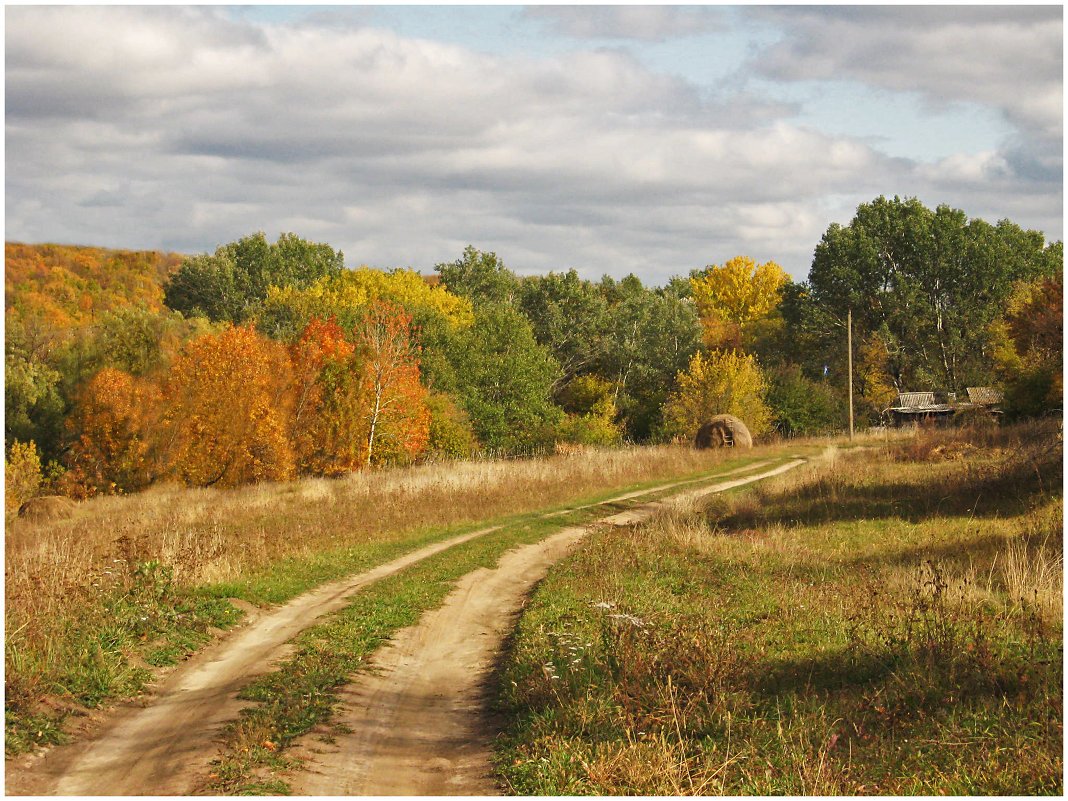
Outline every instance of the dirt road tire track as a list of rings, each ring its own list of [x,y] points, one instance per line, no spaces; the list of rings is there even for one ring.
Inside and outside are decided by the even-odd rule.
[[[501,792],[492,774],[491,755],[493,732],[487,701],[490,674],[502,644],[533,586],[597,524],[627,525],[643,521],[667,504],[689,502],[699,497],[777,475],[805,463],[797,460],[763,473],[698,489],[603,519],[591,525],[569,527],[537,543],[508,551],[494,569],[480,569],[463,577],[441,607],[424,614],[419,623],[397,633],[372,659],[372,671],[343,689],[339,713],[331,723],[339,724],[352,734],[337,735],[332,724],[319,727],[301,739],[288,753],[303,760],[307,769],[290,777],[294,794],[320,796],[377,795],[436,796],[446,795],[491,796]]]
[[[500,525],[483,528],[428,545],[370,570],[316,588],[269,612],[252,609],[241,627],[200,652],[161,679],[144,697],[120,704],[103,716],[98,727],[78,742],[6,761],[5,791],[10,795],[180,795],[190,793],[218,749],[217,733],[225,723],[236,718],[247,703],[236,698],[240,689],[289,653],[288,642],[320,617],[343,608],[354,591],[454,546],[504,527]],[[706,477],[669,483],[620,495],[593,506],[622,501],[710,479]],[[748,472],[769,464],[759,461],[720,475]]]

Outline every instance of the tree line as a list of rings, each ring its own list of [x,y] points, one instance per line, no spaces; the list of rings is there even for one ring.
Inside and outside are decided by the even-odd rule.
[[[214,487],[308,475],[332,476],[369,466],[475,454],[529,454],[562,442],[602,446],[687,439],[711,413],[737,413],[755,434],[806,435],[840,430],[846,418],[844,318],[852,310],[857,348],[854,385],[862,422],[875,422],[899,391],[993,385],[1006,389],[1010,414],[1033,415],[1060,408],[1062,246],[1005,220],[993,225],[943,205],[932,211],[914,199],[880,198],[860,206],[849,225],[831,225],[817,246],[808,280],[795,282],[776,264],[739,256],[650,288],[634,276],[583,280],[575,270],[519,277],[495,254],[468,247],[457,260],[436,265],[433,277],[407,270],[346,269],[340,251],[287,233],[271,243],[262,232],[185,259],[108,258],[117,269],[106,270],[65,253],[62,270],[27,261],[26,246],[8,245],[5,434],[9,487],[49,487],[75,496],[134,491],[161,479]]]

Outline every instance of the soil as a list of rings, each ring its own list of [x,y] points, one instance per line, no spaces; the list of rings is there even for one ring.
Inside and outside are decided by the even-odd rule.
[[[494,570],[478,570],[462,579],[443,607],[424,615],[419,624],[401,632],[375,656],[376,674],[360,676],[345,692],[339,722],[354,730],[327,747],[312,734],[294,751],[308,757],[310,770],[293,778],[295,792],[323,795],[384,794],[491,794],[497,792],[490,771],[490,728],[485,701],[487,678],[497,652],[531,588],[591,527],[569,527],[541,542],[507,553]],[[493,527],[464,534],[423,548],[368,571],[315,589],[276,609],[251,611],[242,625],[162,678],[144,697],[87,717],[78,742],[6,761],[5,788],[9,795],[187,795],[203,780],[217,751],[219,728],[237,716],[245,703],[236,698],[239,689],[290,653],[286,643],[322,616],[346,606],[348,596],[362,587],[450,547],[499,528]],[[678,502],[776,475],[804,462],[798,459],[775,469],[674,495],[670,502]],[[648,517],[665,502],[647,504],[601,520],[600,524],[629,524]],[[693,482],[674,482],[658,489],[669,489]],[[654,490],[614,498],[618,501]]]

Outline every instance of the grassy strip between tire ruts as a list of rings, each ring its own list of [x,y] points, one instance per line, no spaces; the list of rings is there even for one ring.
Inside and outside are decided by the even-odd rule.
[[[458,579],[481,567],[492,567],[508,549],[536,542],[569,525],[585,523],[686,489],[720,481],[725,473],[755,459],[734,461],[700,479],[689,481],[687,486],[649,492],[635,498],[568,511],[524,516],[480,537],[453,547],[359,591],[350,605],[321,624],[308,629],[295,639],[296,653],[272,673],[257,680],[243,690],[240,698],[257,702],[226,730],[223,756],[213,764],[207,784],[199,790],[216,794],[285,794],[290,790],[281,774],[297,766],[285,754],[286,746],[317,724],[330,720],[339,688],[346,684],[393,632],[416,623],[422,614],[441,605]],[[769,469],[787,460],[780,457],[764,469]]]
[[[503,663],[498,699],[508,724],[497,748],[497,767],[510,792],[522,795],[938,795],[1057,795],[1063,793],[1062,652],[1063,514],[1060,437],[1055,429],[924,434],[911,443],[803,469],[728,497],[715,496],[704,510],[678,512],[610,533],[594,532],[575,553],[554,566],[526,606]]]

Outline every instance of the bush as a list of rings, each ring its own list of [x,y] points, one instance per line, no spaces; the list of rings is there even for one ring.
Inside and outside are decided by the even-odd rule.
[[[5,512],[16,513],[21,505],[38,494],[42,480],[41,461],[34,442],[22,443],[16,440],[12,444],[5,462]]]
[[[1050,412],[1063,410],[1063,387],[1060,367],[1048,364],[1044,364],[1023,370],[1005,384],[1005,415],[1011,420],[1017,420],[1038,417]]]
[[[788,365],[779,369],[772,375],[766,399],[771,410],[774,428],[783,436],[803,436],[824,434],[841,428],[847,413],[841,400],[826,383],[812,380],[804,376],[797,365]]]
[[[431,393],[427,399],[427,405],[430,412],[430,423],[429,440],[426,452],[426,457],[442,459],[463,459],[468,457],[478,449],[478,443],[466,413],[447,395],[440,393]]]

